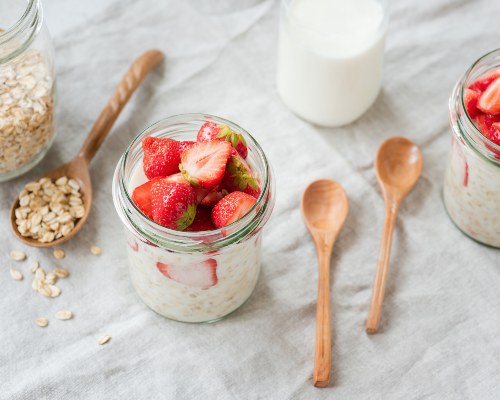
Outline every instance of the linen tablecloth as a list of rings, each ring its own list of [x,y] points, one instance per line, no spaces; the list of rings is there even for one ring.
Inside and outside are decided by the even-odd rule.
[[[443,175],[450,143],[447,102],[454,83],[475,59],[500,45],[499,1],[392,1],[382,91],[373,107],[355,123],[338,129],[316,128],[298,118],[284,106],[277,95],[275,81],[279,2],[267,0],[216,1],[46,0],[46,20],[55,40],[58,82],[58,136],[46,159],[25,176],[0,186],[0,280],[3,294],[0,304],[0,399],[500,399],[500,251],[477,244],[458,231],[447,216],[441,198]],[[264,234],[262,273],[252,298],[230,317],[214,324],[192,325],[169,321],[152,312],[139,299],[129,281],[123,231],[111,200],[111,178],[118,159],[132,138],[149,124],[167,116],[187,112],[207,112],[233,120],[254,134],[274,167],[278,201]],[[24,247],[13,236],[8,225],[8,205],[25,183],[73,157],[114,87],[134,57],[153,46],[166,52],[166,62],[148,78],[123,112],[91,167],[95,198],[90,219],[76,238],[62,247],[67,258],[57,261],[51,251]],[[350,214],[335,248],[332,263],[332,385],[324,390],[311,385],[313,359],[317,278],[316,255],[299,213],[300,196],[309,181],[322,177],[334,178],[344,186],[350,201]],[[421,180],[403,204],[396,225],[389,278],[380,333],[369,337],[364,330],[384,216],[383,202],[373,170],[374,155],[381,141],[396,135],[406,135],[421,146],[425,161]],[[68,269],[72,276],[61,282],[62,296],[50,300],[32,292],[28,262],[14,263],[7,254],[13,249],[23,250],[47,270],[59,265]],[[53,314],[64,307],[75,313],[72,321],[56,321]],[[9,266],[20,269],[26,277],[21,283],[9,277]],[[35,325],[34,318],[46,316],[51,322],[45,330]],[[98,258],[88,251],[91,244],[98,244],[104,252]],[[107,345],[99,346],[96,341],[106,333],[113,337]]]

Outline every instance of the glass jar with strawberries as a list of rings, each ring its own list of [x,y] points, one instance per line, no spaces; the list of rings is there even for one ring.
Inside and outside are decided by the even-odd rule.
[[[230,121],[214,116],[199,114],[186,114],[164,119],[149,127],[135,138],[118,163],[113,182],[113,199],[118,214],[125,227],[131,280],[141,299],[156,312],[170,319],[186,322],[213,322],[234,311],[246,301],[254,290],[260,271],[260,257],[262,229],[269,219],[275,202],[272,170],[262,149],[249,133]]]
[[[445,175],[444,188],[444,202],[450,217],[459,228],[470,237],[482,243],[495,247],[500,247],[500,48],[483,56],[472,65],[456,85],[451,96],[449,106],[453,140]]]

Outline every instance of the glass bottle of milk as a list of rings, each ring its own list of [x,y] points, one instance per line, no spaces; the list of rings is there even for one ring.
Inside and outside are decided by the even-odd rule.
[[[282,0],[277,79],[278,91],[283,101],[291,110],[304,119],[321,126],[339,126],[347,124],[358,118],[372,105],[380,91],[385,39],[387,27],[387,0]]]

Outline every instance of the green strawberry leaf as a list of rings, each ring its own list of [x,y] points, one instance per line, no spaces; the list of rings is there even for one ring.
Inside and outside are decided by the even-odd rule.
[[[195,203],[190,203],[192,204],[189,204],[186,210],[185,210],[180,218],[176,220],[176,224],[179,230],[184,230],[191,225],[196,215],[197,208]]]

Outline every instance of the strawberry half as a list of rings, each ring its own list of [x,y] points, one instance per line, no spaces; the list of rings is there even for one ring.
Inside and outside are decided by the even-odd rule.
[[[221,141],[211,141],[209,142],[198,142],[184,151],[181,156],[181,164],[179,167],[184,177],[191,185],[211,189],[221,182],[223,177],[228,159],[232,148],[229,142]]]
[[[500,114],[500,77],[491,83],[481,95],[477,104],[477,108],[487,114],[494,115]]]
[[[227,196],[227,191],[224,190],[220,191],[212,190],[204,197],[203,198],[199,204],[202,206],[207,207],[212,207],[216,205],[226,194]]]
[[[179,151],[181,155],[182,153],[182,152],[196,143],[197,142],[191,141],[182,141],[180,142],[179,143]]]
[[[209,231],[216,229],[211,219],[211,210],[207,209],[208,208],[198,207],[195,218],[193,223],[185,230],[190,232]]]
[[[135,204],[148,218],[153,219],[152,204],[151,187],[153,183],[158,181],[163,178],[154,178],[154,179],[143,184],[135,188],[132,195],[132,200]]]
[[[248,150],[247,145],[243,135],[232,130],[229,126],[225,125],[219,125],[213,122],[208,122],[202,125],[197,135],[197,141],[202,142],[216,140],[224,140],[230,142],[234,148],[238,151],[243,158],[247,158]]]
[[[251,168],[248,164],[238,153],[234,151],[228,161],[223,179],[223,185],[229,192],[240,191],[251,195],[257,198],[260,194],[261,191],[257,180],[253,174]]]
[[[166,277],[172,280],[190,287],[201,289],[207,289],[217,284],[218,279],[217,274],[217,262],[213,259],[209,259],[200,263],[187,265],[166,264],[157,261],[156,265],[159,271]]]
[[[477,91],[481,93],[485,91],[493,81],[495,81],[499,76],[500,78],[500,72],[496,71],[486,76],[477,80],[470,85],[469,84],[469,89],[471,89]]]
[[[164,177],[180,171],[178,167],[180,160],[179,142],[168,138],[145,137],[142,141],[142,145],[144,153],[143,167],[146,177],[151,180],[156,177]]]
[[[216,204],[212,210],[212,220],[216,228],[220,228],[229,225],[247,214],[250,209],[255,205],[256,199],[250,195],[239,191],[235,191],[226,196]]]
[[[152,219],[159,224],[171,229],[184,230],[193,222],[196,214],[196,194],[191,186],[185,183],[173,183],[163,180],[158,180],[152,184],[151,188],[152,202]]]
[[[474,90],[469,89],[465,89],[464,94],[464,102],[467,113],[471,119],[477,118],[476,117],[480,111],[478,110],[477,106],[480,94],[480,93]]]

